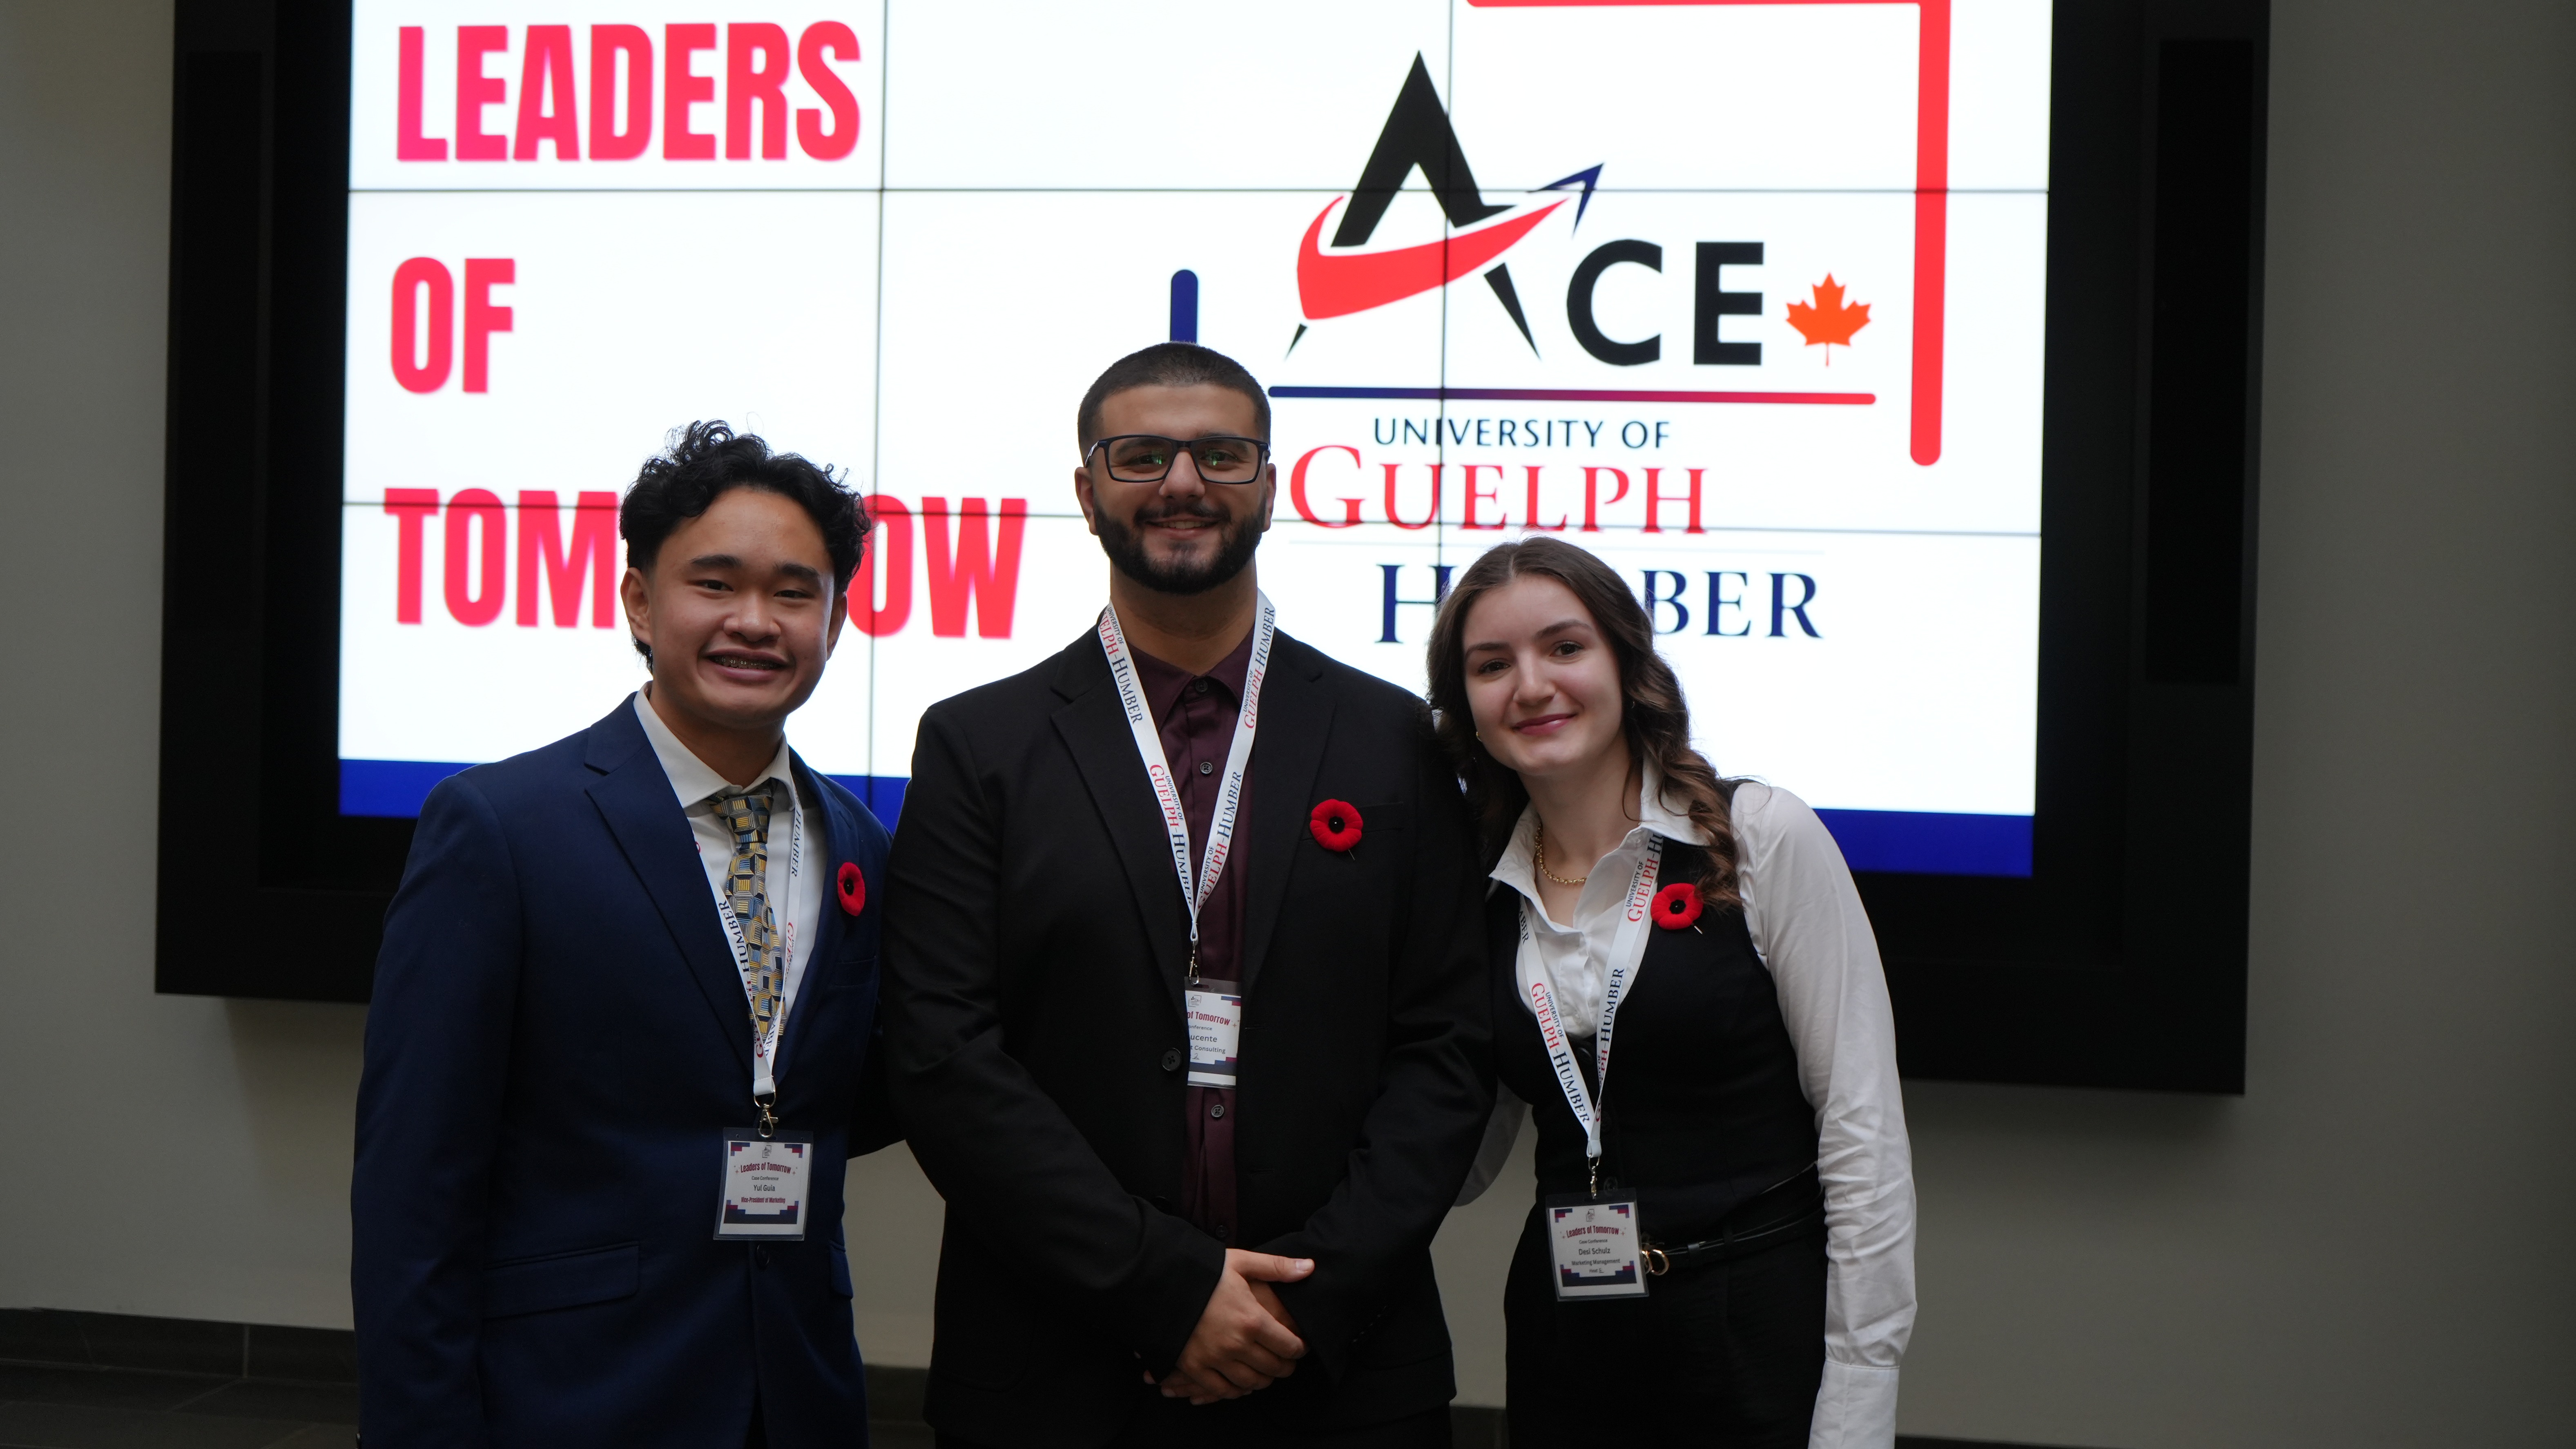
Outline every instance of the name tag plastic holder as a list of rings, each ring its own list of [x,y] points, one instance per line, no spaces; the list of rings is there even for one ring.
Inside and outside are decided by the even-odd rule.
[[[1243,1005],[1241,988],[1238,982],[1205,978],[1185,987],[1185,1006],[1190,1053],[1187,1080],[1190,1085],[1229,1088],[1236,1087]]]
[[[814,1165],[813,1136],[808,1132],[776,1128],[742,1127],[724,1132],[719,1214],[714,1236],[720,1240],[800,1240],[805,1237],[807,1204]]]
[[[1647,1296],[1640,1217],[1634,1196],[1593,1197],[1578,1193],[1550,1195],[1542,1206],[1552,1253],[1556,1294],[1559,1301]]]

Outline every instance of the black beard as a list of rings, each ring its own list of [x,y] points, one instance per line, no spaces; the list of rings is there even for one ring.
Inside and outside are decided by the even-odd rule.
[[[1259,544],[1262,531],[1249,519],[1220,528],[1220,549],[1205,564],[1157,565],[1148,554],[1137,530],[1103,510],[1096,515],[1098,537],[1105,554],[1121,574],[1160,593],[1184,596],[1201,594],[1233,580],[1250,563]],[[1152,519],[1187,517],[1215,520],[1222,516],[1212,510],[1173,507],[1153,512]]]

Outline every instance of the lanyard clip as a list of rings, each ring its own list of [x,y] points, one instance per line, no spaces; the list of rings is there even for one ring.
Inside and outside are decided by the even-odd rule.
[[[778,1124],[773,1110],[775,1093],[764,1095],[756,1095],[754,1100],[760,1114],[759,1133],[763,1139],[769,1139],[774,1137]]]

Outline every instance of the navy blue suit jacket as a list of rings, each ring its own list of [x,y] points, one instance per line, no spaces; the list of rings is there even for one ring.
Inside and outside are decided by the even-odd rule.
[[[740,1445],[757,1397],[773,1449],[865,1444],[867,1415],[842,1229],[843,1159],[895,1140],[874,1053],[885,830],[847,790],[795,763],[824,826],[808,811],[807,868],[823,871],[824,911],[782,1042],[779,1118],[816,1139],[807,1238],[756,1245],[716,1241],[722,1133],[753,1122],[746,996],[685,816],[629,701],[583,733],[443,781],[426,801],[378,962],[358,1108],[352,1273],[364,1431],[370,1449]],[[852,916],[832,885],[843,862],[861,866],[868,901]]]

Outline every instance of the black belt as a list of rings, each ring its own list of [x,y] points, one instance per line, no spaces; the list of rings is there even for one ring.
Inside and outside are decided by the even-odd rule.
[[[1789,1197],[1800,1204],[1784,1216],[1738,1210],[1722,1228],[1719,1236],[1676,1246],[1646,1245],[1640,1254],[1650,1276],[1664,1276],[1676,1267],[1727,1261],[1761,1250],[1815,1227],[1824,1219],[1825,1209],[1817,1174],[1811,1169],[1799,1177],[1767,1190],[1745,1208],[1762,1207],[1764,1198]],[[1766,1219],[1743,1229],[1733,1225],[1736,1217]]]

